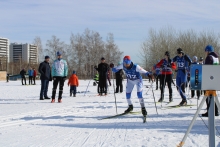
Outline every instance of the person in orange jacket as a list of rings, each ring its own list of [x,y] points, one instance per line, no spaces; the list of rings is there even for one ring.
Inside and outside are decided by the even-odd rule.
[[[76,76],[76,71],[73,71],[73,72],[70,78],[69,77],[68,86],[70,85],[70,95],[71,97],[73,93],[73,97],[76,97],[76,86],[77,88],[79,84],[77,74]]]

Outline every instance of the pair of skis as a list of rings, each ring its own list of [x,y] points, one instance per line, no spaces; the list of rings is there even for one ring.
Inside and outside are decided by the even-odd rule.
[[[134,112],[124,113],[126,112],[115,115],[106,117],[99,119],[100,120],[109,119],[118,117],[123,116],[129,114],[137,114],[141,113],[139,110],[138,112]],[[146,123],[146,120],[147,116],[143,116],[143,123]]]

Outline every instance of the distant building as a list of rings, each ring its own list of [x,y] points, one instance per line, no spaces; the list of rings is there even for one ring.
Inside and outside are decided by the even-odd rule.
[[[10,46],[10,52],[9,59],[10,57],[10,62],[19,62],[21,61],[26,62],[32,64],[37,64],[38,62],[38,47],[36,45],[30,44],[25,44],[11,43]]]
[[[9,60],[9,39],[5,38],[1,38],[0,36],[0,70],[2,71],[6,71],[7,69],[7,64]]]

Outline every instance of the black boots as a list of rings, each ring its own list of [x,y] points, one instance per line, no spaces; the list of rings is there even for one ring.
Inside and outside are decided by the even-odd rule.
[[[180,103],[179,106],[186,106],[187,105],[187,101],[183,99]]]
[[[132,111],[133,109],[133,105],[129,105],[129,108],[128,106],[127,110],[124,111],[124,113],[128,113]]]
[[[147,111],[146,111],[145,107],[142,107],[141,109],[143,116],[146,116],[147,115]]]

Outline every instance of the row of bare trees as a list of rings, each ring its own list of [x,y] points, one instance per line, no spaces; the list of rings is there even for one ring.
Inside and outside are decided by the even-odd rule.
[[[205,54],[204,49],[208,44],[212,45],[215,49],[215,53],[220,53],[220,42],[219,44],[220,35],[213,31],[207,31],[197,32],[193,30],[179,31],[177,31],[171,27],[167,27],[159,30],[151,29],[149,31],[148,38],[142,43],[141,52],[140,51],[143,60],[142,61],[143,66],[147,69],[150,70],[154,64],[156,64],[160,59],[164,58],[164,55],[165,51],[169,51],[171,56],[171,58],[175,56],[176,56],[176,49],[178,48],[182,48],[185,54],[189,55],[192,59],[193,56],[201,57],[205,58]]]
[[[108,33],[107,37],[105,42],[98,32],[92,31],[88,29],[87,29],[81,34],[71,34],[69,44],[66,44],[66,43],[55,36],[52,36],[52,38],[46,42],[46,47],[44,50],[40,37],[36,37],[34,40],[33,44],[37,45],[39,50],[39,58],[43,59],[43,56],[48,55],[50,56],[51,60],[52,63],[56,58],[56,52],[60,50],[63,54],[63,58],[67,61],[69,69],[69,75],[71,74],[73,70],[76,70],[79,77],[80,78],[91,78],[97,72],[94,70],[94,66],[99,64],[100,62],[101,56],[105,58],[107,63],[118,63],[121,59],[123,52],[120,51],[118,47],[115,43],[114,41],[114,37],[112,33]]]

